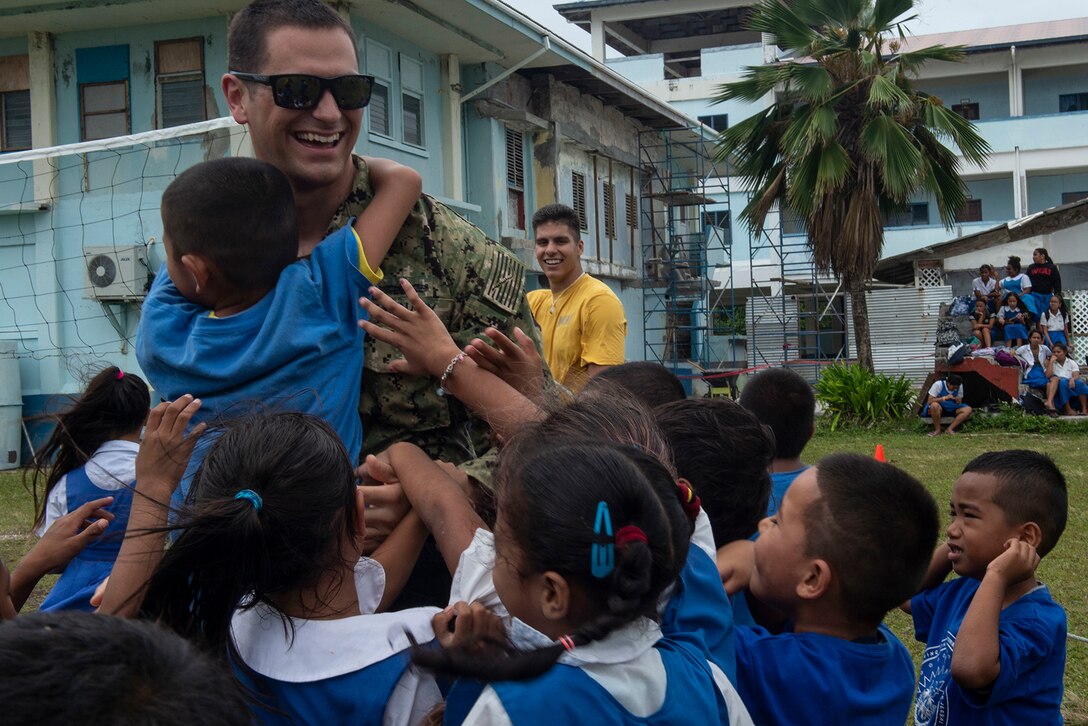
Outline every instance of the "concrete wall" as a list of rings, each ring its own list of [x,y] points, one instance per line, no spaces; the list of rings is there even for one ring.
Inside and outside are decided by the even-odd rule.
[[[1030,175],[1027,180],[1029,211],[1033,213],[1061,204],[1062,193],[1075,192],[1088,192],[1088,171],[1071,173],[1046,175]]]
[[[1023,73],[1025,115],[1031,116],[1035,115],[1054,114],[1059,112],[1059,95],[1073,93],[1088,93],[1088,63],[1054,68],[1026,69]]]
[[[1008,73],[992,73],[953,78],[925,79],[918,81],[916,85],[919,90],[940,97],[949,108],[962,102],[979,104],[980,119],[1005,118],[1010,116]]]

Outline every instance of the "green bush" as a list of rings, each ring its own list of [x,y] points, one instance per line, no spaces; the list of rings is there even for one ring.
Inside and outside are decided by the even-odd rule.
[[[825,413],[830,419],[830,429],[835,430],[842,424],[869,427],[882,422],[902,419],[909,415],[915,399],[914,385],[904,376],[892,377],[877,373],[872,373],[860,366],[837,364],[824,369],[816,386],[816,398],[823,406]]]

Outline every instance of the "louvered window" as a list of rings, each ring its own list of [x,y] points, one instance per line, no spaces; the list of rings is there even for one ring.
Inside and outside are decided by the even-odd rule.
[[[178,40],[160,41],[155,44],[158,115],[159,128],[164,128],[206,120],[205,88],[202,37]]]
[[[523,134],[507,127],[506,132],[506,170],[508,193],[508,217],[511,227],[518,229],[525,229],[524,194],[524,155],[523,151],[524,143]]]
[[[632,194],[626,194],[626,220],[627,226],[634,230],[638,225],[638,211],[636,197]]]
[[[582,231],[588,230],[588,226],[586,212],[585,175],[577,172],[572,172],[572,206],[578,216],[580,228]]]
[[[610,240],[614,240],[616,236],[615,211],[615,184],[606,181],[603,185],[603,201],[605,224],[605,236]]]

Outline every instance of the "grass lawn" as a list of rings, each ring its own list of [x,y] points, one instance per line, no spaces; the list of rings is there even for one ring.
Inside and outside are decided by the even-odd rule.
[[[942,513],[947,512],[952,485],[964,465],[975,456],[987,451],[1016,448],[1044,451],[1054,458],[1065,475],[1069,489],[1069,518],[1064,534],[1055,549],[1043,559],[1038,570],[1038,577],[1049,586],[1052,594],[1067,610],[1069,633],[1088,637],[1088,572],[1083,563],[1088,546],[1088,437],[1081,431],[1063,434],[1002,433],[990,431],[929,438],[910,426],[909,430],[886,433],[854,430],[833,432],[819,431],[805,451],[804,460],[812,462],[829,453],[847,451],[872,455],[876,444],[883,444],[887,460],[917,477],[936,497]],[[1088,643],[1071,639],[1067,643],[1064,713],[1067,724],[1088,724]],[[920,661],[924,644],[915,642],[909,616],[895,611],[888,619],[889,626],[911,650],[917,665]],[[943,522],[947,524],[947,514],[943,514]]]
[[[807,461],[814,462],[824,455],[838,451],[850,451],[872,455],[876,444],[883,444],[888,461],[910,472],[926,485],[938,500],[942,512],[946,511],[952,484],[964,464],[979,453],[995,449],[1024,448],[1045,451],[1055,458],[1067,478],[1070,494],[1069,519],[1064,535],[1056,548],[1043,561],[1039,569],[1039,578],[1048,584],[1054,597],[1067,609],[1070,633],[1088,637],[1088,573],[1083,564],[1088,542],[1088,438],[1084,432],[1034,434],[990,431],[928,438],[918,429],[907,425],[902,431],[819,431],[804,453]],[[24,488],[19,473],[0,472],[0,557],[11,569],[35,541],[29,533],[33,516],[33,498]],[[1064,708],[1066,724],[1088,724],[1088,643],[1069,640]],[[889,617],[889,625],[911,649],[916,661],[921,661],[922,645],[914,641],[909,616],[896,612]],[[55,578],[51,577],[41,583],[25,609],[30,610],[40,602]]]

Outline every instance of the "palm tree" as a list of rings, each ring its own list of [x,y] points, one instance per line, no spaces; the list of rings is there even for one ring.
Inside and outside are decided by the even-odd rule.
[[[981,167],[990,150],[969,121],[944,106],[940,99],[915,89],[911,79],[926,61],[961,61],[964,49],[937,45],[900,53],[912,0],[760,0],[747,20],[750,29],[775,35],[777,44],[794,59],[746,69],[742,80],[721,85],[715,99],[758,102],[774,91],[775,103],[720,134],[718,159],[730,158],[735,174],[750,180],[753,195],[741,214],[754,236],[763,230],[767,214],[776,206],[792,209],[805,224],[816,267],[839,275],[851,297],[858,363],[873,369],[865,289],[881,256],[885,215],[905,209],[913,194],[921,189],[935,197],[941,221],[950,229],[966,199],[966,187],[959,174],[960,159],[942,142],[949,141],[966,160]]]

